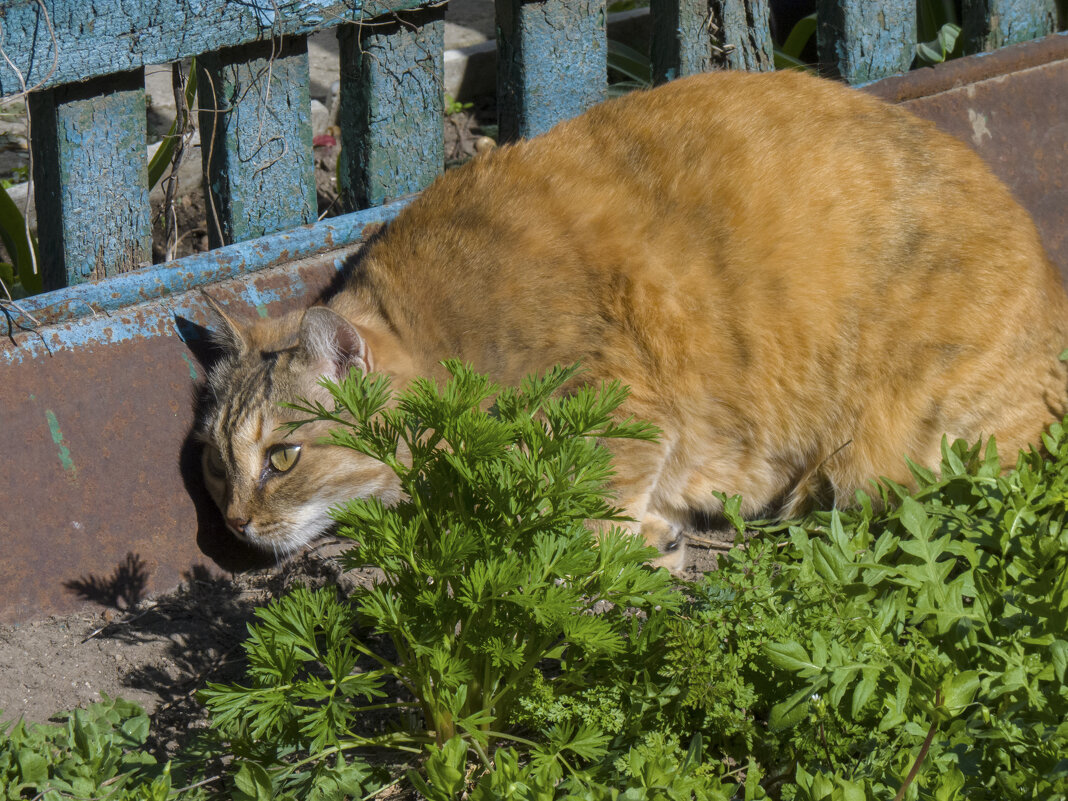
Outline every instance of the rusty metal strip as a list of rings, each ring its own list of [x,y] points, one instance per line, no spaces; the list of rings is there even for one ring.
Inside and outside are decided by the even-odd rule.
[[[1068,32],[1063,32],[1025,43],[1008,46],[992,52],[980,54],[914,70],[903,75],[891,77],[863,86],[864,90],[890,102],[899,103],[932,95],[982,81],[1000,77],[1068,58]]]

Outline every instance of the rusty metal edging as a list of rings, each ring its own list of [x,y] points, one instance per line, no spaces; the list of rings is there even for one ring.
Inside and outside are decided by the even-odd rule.
[[[1004,47],[992,52],[978,54],[911,71],[905,74],[891,77],[862,86],[864,90],[892,103],[901,103],[960,88],[964,86],[1033,68],[1046,66],[1053,62],[1068,59],[1068,32],[1063,32],[1028,42]]]

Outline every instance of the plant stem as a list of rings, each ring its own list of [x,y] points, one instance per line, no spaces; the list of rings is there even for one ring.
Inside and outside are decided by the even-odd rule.
[[[922,746],[910,771],[906,777],[904,782],[895,796],[894,801],[902,801],[909,786],[915,778],[927,754],[938,727],[937,717],[932,723]],[[942,698],[941,690],[936,692],[935,703],[935,707],[941,706]]]
[[[297,769],[306,765],[344,751],[362,747],[383,747],[415,754],[421,754],[422,750],[402,743],[409,742],[419,742],[421,738],[413,735],[402,735],[392,734],[379,737],[361,738],[342,742],[307,757],[292,764],[292,769]]]

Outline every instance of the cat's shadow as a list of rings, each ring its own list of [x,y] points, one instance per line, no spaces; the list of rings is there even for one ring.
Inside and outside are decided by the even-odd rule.
[[[224,570],[236,572],[266,568],[277,564],[276,557],[239,540],[226,528],[220,511],[205,486],[201,466],[203,443],[198,440],[195,431],[205,411],[209,389],[202,383],[193,391],[194,425],[185,437],[179,452],[179,467],[186,491],[194,505],[197,517],[197,545],[200,551]],[[208,329],[185,318],[175,315],[175,326],[183,342],[206,374],[224,353],[212,340]]]

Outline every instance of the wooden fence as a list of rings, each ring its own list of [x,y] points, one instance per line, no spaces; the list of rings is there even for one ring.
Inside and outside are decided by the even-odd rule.
[[[135,557],[144,565],[146,591],[165,588],[207,552],[221,562],[212,540],[221,531],[199,488],[189,440],[191,386],[203,376],[179,338],[193,336],[204,311],[190,288],[221,281],[220,293],[264,313],[297,306],[322,289],[358,245],[368,224],[390,220],[408,196],[426,186],[442,169],[444,3],[421,0],[126,0],[94,4],[79,0],[0,0],[0,95],[29,92],[34,186],[45,293],[5,308],[9,336],[0,349],[4,501],[1,505],[0,620],[65,608],[92,595],[111,567]],[[496,0],[498,106],[502,139],[533,136],[605,98],[606,0]],[[146,161],[145,67],[196,57],[210,252],[151,266],[151,219]],[[651,0],[651,61],[657,81],[715,68],[771,69],[768,0]],[[822,71],[859,85],[904,72],[914,60],[917,0],[818,0],[818,46]],[[340,44],[341,199],[349,213],[317,222],[309,100],[308,34],[336,27]],[[1056,0],[962,0],[964,36],[972,53],[1051,34],[1056,29]],[[1065,60],[1064,36],[1053,36],[1044,62]],[[1063,125],[1053,147],[1065,148]]]

